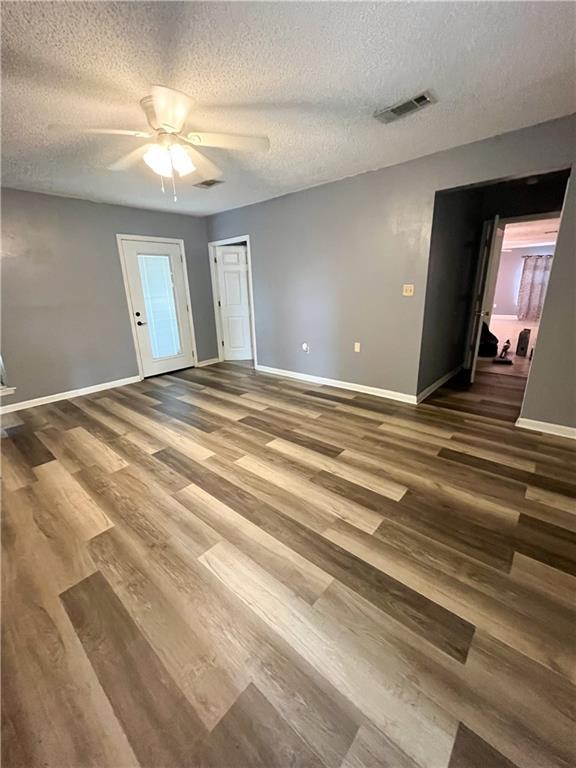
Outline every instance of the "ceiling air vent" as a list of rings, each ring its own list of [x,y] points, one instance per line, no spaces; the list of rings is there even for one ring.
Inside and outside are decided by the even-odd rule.
[[[212,179],[208,179],[194,185],[197,188],[208,189],[216,185],[222,184],[224,180]]]
[[[390,123],[422,109],[436,102],[436,100],[429,91],[426,91],[408,100],[396,104],[383,110],[377,112],[373,115],[376,119],[384,123]]]

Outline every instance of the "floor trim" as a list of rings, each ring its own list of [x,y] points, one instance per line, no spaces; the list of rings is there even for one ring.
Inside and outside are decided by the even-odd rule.
[[[81,396],[138,382],[142,380],[141,376],[138,375],[122,379],[98,384],[74,390],[67,391],[16,403],[10,404],[0,407],[0,415],[6,414],[67,399]]]
[[[328,378],[287,370],[274,368],[258,364],[254,368],[261,372],[295,379],[317,384],[327,385],[393,400],[413,404],[417,404],[417,400],[416,396],[394,391]]]
[[[551,423],[528,419],[520,417],[516,422],[516,426],[520,428],[527,429],[571,439],[576,439],[576,428]]]
[[[206,360],[200,361],[196,363],[195,367],[203,367],[215,364],[221,362],[218,357],[214,357]]]
[[[416,397],[418,403],[422,402],[427,397],[461,371],[463,366],[459,365],[451,371],[441,377],[434,382],[419,393],[418,393]]]

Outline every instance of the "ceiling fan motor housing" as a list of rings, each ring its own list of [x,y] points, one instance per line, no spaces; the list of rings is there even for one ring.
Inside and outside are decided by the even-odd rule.
[[[140,100],[140,104],[145,114],[148,123],[153,130],[158,130],[160,126],[157,124],[156,114],[154,109],[152,96],[148,95]]]

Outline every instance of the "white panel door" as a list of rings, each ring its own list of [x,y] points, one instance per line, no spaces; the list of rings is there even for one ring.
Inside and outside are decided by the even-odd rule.
[[[504,233],[504,229],[499,222],[499,215],[491,221],[485,222],[482,237],[476,282],[474,304],[474,312],[471,325],[470,343],[465,368],[470,370],[470,383],[474,382],[483,321],[490,322],[497,272]]]
[[[247,256],[247,251],[244,245],[237,246],[220,246],[216,248],[216,271],[217,275],[220,318],[223,345],[224,359],[229,360],[247,360],[252,358],[252,347]]]
[[[180,244],[171,242],[137,240],[120,238],[122,260],[129,306],[141,371],[144,376],[151,376],[187,367],[194,365],[193,337],[184,258]]]

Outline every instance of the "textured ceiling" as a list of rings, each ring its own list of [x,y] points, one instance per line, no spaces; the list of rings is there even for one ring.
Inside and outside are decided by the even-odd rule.
[[[456,2],[320,3],[40,2],[2,2],[3,185],[157,209],[206,214],[254,202],[555,118],[576,111],[574,65],[576,4],[559,2]],[[223,167],[226,183],[208,191],[181,184],[177,204],[160,192],[159,181],[143,164],[124,174],[107,171],[104,167],[135,146],[133,138],[79,135],[73,126],[145,129],[138,101],[155,82],[187,91],[197,105],[189,122],[190,129],[269,135],[273,147],[268,155],[253,155],[213,150],[206,152]],[[429,88],[437,95],[439,104],[386,127],[372,119],[373,111]],[[72,130],[55,129],[54,124],[68,124]]]

